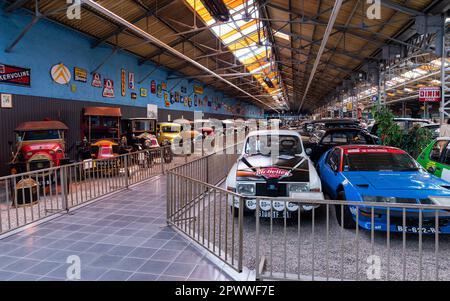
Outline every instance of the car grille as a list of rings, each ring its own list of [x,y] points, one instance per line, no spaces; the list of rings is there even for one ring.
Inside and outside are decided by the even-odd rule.
[[[418,227],[419,225],[419,220],[418,216],[417,218],[406,217],[405,220],[405,226]],[[435,218],[424,218],[422,221],[422,226],[425,227],[433,227],[436,225],[435,222]],[[390,223],[394,225],[403,225],[403,217],[391,216],[390,219]],[[447,218],[439,218],[439,227],[444,227],[448,225],[449,223],[449,219]]]
[[[34,160],[29,162],[29,166],[30,170],[28,171],[34,171],[49,168],[51,167],[51,161],[47,160]]]
[[[260,196],[281,197],[288,197],[287,184],[283,183],[274,184],[264,183],[257,183],[256,186],[256,196]],[[273,185],[273,187],[270,186]]]

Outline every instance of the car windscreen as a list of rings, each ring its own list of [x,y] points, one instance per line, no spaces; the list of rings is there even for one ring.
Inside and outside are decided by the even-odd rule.
[[[45,140],[56,139],[60,139],[59,131],[57,130],[42,130],[40,131],[36,131],[22,132],[24,133],[20,135],[20,138],[21,136],[23,141],[28,141]]]
[[[344,155],[344,163],[343,170],[346,171],[415,171],[419,169],[417,164],[408,154],[402,153],[387,153],[368,153],[348,154]]]
[[[133,130],[136,131],[154,131],[154,123],[148,120],[135,120],[134,123]]]
[[[278,150],[278,153],[282,155],[294,155],[303,153],[302,145],[300,139],[296,136],[282,135],[278,136],[268,135],[262,136],[250,136],[246,142],[245,151],[246,154],[259,154],[270,155],[272,150]]]
[[[179,133],[181,129],[179,126],[162,126],[161,128],[162,132],[167,133]]]

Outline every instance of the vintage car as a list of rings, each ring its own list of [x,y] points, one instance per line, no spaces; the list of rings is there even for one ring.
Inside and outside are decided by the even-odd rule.
[[[156,149],[160,147],[156,136],[157,124],[156,119],[142,118],[132,118],[128,119],[122,119],[122,128],[123,132],[122,137],[125,137],[126,141],[125,143],[129,146],[132,147],[132,151],[140,151],[145,150]],[[164,148],[164,162],[169,163],[173,160],[173,155],[170,148]],[[153,153],[147,152],[147,159],[153,161],[153,159],[158,159],[160,158],[155,158],[156,152]]]
[[[78,152],[79,160],[85,162],[85,170],[89,170],[98,167],[104,166],[107,168],[119,168],[117,159],[112,162],[108,162],[105,158],[111,160],[115,158],[119,155],[128,153],[132,150],[121,137],[121,112],[120,108],[108,107],[85,107],[82,112],[81,133],[81,142],[78,146]],[[92,162],[94,159],[103,161]]]
[[[9,167],[11,174],[17,174],[51,168],[69,164],[70,160],[66,153],[66,136],[68,128],[65,124],[59,121],[32,121],[22,123],[15,129],[16,141],[14,148],[12,150],[12,158]],[[46,189],[52,186],[56,188],[60,183],[59,172],[53,173],[50,176],[48,172],[42,173],[38,173],[39,184],[34,177],[29,177],[22,178],[16,183],[15,188],[17,191],[17,202],[19,205],[30,201],[26,193],[21,198],[20,194],[27,189]]]
[[[167,145],[172,144],[175,138],[181,138],[180,134],[182,129],[181,125],[177,123],[164,122],[162,123],[158,123],[157,126],[157,138],[160,145]]]
[[[335,128],[324,130],[320,130],[313,132],[308,142],[304,143],[306,150],[306,152],[315,164],[325,152],[335,146],[341,145],[356,144],[368,144],[372,145],[379,144],[379,140],[377,136],[372,135],[368,132],[360,128],[349,128]]]
[[[430,173],[450,183],[450,147],[449,143],[450,141],[450,137],[439,137],[430,143],[417,158],[417,161]]]
[[[303,205],[299,207],[298,203],[290,202],[285,211],[285,202],[275,200],[279,197],[306,200],[324,200],[320,180],[313,164],[305,153],[299,134],[293,131],[284,130],[251,131],[246,138],[243,150],[241,155],[228,174],[226,181],[227,190],[246,196],[244,213],[255,212],[256,206],[260,206],[260,217],[271,217],[271,211],[273,218],[293,217],[300,211],[310,211],[319,205]],[[239,201],[231,196],[228,201],[230,206],[239,207]],[[254,197],[271,197],[273,201],[261,200],[258,205]],[[271,152],[279,150],[277,154]],[[234,210],[235,214],[239,210]]]
[[[418,209],[405,209],[406,225],[403,224],[403,208],[390,208],[389,223],[386,207],[383,207],[383,203],[407,204],[446,205],[450,204],[450,184],[428,173],[408,154],[404,151],[393,147],[368,145],[350,145],[335,147],[326,152],[319,161],[318,168],[324,190],[332,199],[362,202],[379,203],[381,207],[374,207],[372,217],[372,206],[335,206],[337,221],[342,227],[355,229],[357,216],[359,226],[365,229],[371,230],[373,217],[373,230],[386,231],[389,224],[389,232],[408,232],[417,233],[421,231],[428,234],[432,234],[438,231],[442,233],[450,233],[450,213],[446,211],[439,211],[439,230],[435,226],[436,210],[422,210],[422,225],[420,229]]]

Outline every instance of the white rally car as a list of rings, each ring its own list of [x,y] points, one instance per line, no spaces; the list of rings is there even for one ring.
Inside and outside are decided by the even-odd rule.
[[[319,206],[304,204],[299,206],[299,202],[276,201],[277,197],[307,200],[323,200],[324,196],[322,192],[321,182],[312,162],[306,154],[303,147],[301,137],[297,132],[288,130],[266,130],[250,132],[246,139],[241,155],[228,174],[226,181],[226,186],[229,191],[235,192],[246,197],[244,212],[252,212],[256,211],[257,201],[251,198],[256,196],[269,197],[270,199],[260,201],[260,216],[277,218],[292,217],[300,211],[309,211]],[[229,205],[239,209],[239,200],[235,197],[228,197]],[[236,215],[238,210],[234,210]]]

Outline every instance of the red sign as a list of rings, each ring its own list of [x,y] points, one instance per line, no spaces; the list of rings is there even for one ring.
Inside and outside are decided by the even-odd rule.
[[[101,75],[98,73],[93,73],[92,83],[91,83],[93,87],[101,88],[102,86]]]
[[[151,83],[151,93],[154,94],[156,93],[156,84],[155,80],[152,80]]]
[[[421,87],[419,91],[419,101],[422,102],[437,102],[441,101],[441,88],[439,87]]]
[[[292,175],[289,170],[280,169],[280,168],[271,167],[269,168],[262,168],[257,170],[256,175],[258,176],[262,176],[268,178],[279,178],[284,176],[289,177]]]
[[[112,98],[114,98],[115,97],[114,84],[113,80],[107,79],[105,79],[104,82],[103,97]]]
[[[11,84],[23,86],[30,86],[31,80],[31,69],[13,66],[0,64],[0,84],[2,83],[7,84]]]

